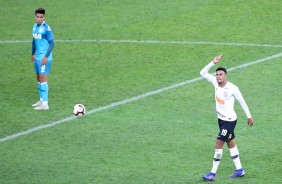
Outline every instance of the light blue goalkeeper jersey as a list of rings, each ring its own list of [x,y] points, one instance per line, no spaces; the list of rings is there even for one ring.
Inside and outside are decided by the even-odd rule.
[[[33,39],[34,37],[35,51],[35,60],[42,60],[43,58],[46,54],[48,50],[49,45],[49,41],[50,41],[54,39],[52,31],[50,27],[47,23],[44,22],[40,25],[34,24],[32,31]],[[48,60],[52,60],[52,51],[48,57]]]

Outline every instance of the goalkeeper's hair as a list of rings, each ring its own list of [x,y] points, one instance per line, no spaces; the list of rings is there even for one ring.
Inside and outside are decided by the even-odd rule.
[[[223,67],[219,67],[216,69],[216,73],[218,71],[224,71],[225,74],[227,74],[227,70]]]
[[[39,8],[35,10],[35,14],[37,14],[37,13],[45,15],[45,9],[43,8]]]

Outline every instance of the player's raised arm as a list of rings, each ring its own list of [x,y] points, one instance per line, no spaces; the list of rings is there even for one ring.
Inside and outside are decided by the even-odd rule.
[[[200,75],[207,79],[209,81],[211,81],[212,78],[215,78],[210,74],[207,72],[216,64],[221,60],[222,56],[222,54],[221,54],[217,56],[213,59],[213,60],[200,71]]]
[[[213,63],[216,64],[220,61],[223,55],[222,52],[221,54],[217,56],[213,59]]]

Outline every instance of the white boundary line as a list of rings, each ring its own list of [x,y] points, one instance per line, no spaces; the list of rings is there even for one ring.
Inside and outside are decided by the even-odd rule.
[[[263,44],[259,44],[239,43],[234,43],[214,42],[199,42],[179,41],[169,41],[151,40],[55,40],[55,42],[64,43],[78,43],[82,42],[97,43],[134,43],[161,44],[181,44],[200,45],[217,45],[236,46],[240,46],[259,47],[265,47],[278,48],[282,48],[282,45]],[[27,43],[31,43],[31,40],[0,40],[0,44],[8,44]]]
[[[176,84],[163,88],[153,91],[137,96],[121,101],[110,104],[109,105],[94,109],[89,111],[86,115],[102,111],[121,105],[136,101],[143,98],[157,94],[158,94],[165,91],[183,86],[187,84],[195,82],[204,78],[200,77],[199,77]],[[35,127],[28,130],[24,131],[1,138],[0,137],[0,142],[8,141],[9,140],[25,135],[50,127],[63,123],[73,120],[77,118],[76,116],[70,116],[70,117],[51,123]],[[281,57],[282,57],[282,53],[280,53],[264,58],[251,62],[233,67],[227,70],[229,71],[236,70],[236,69],[245,68],[251,65]]]

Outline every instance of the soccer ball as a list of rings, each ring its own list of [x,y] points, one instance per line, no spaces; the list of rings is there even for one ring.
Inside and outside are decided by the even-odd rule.
[[[86,113],[86,109],[84,105],[80,104],[76,104],[75,106],[74,104],[73,111],[74,115],[78,116],[82,116]]]

